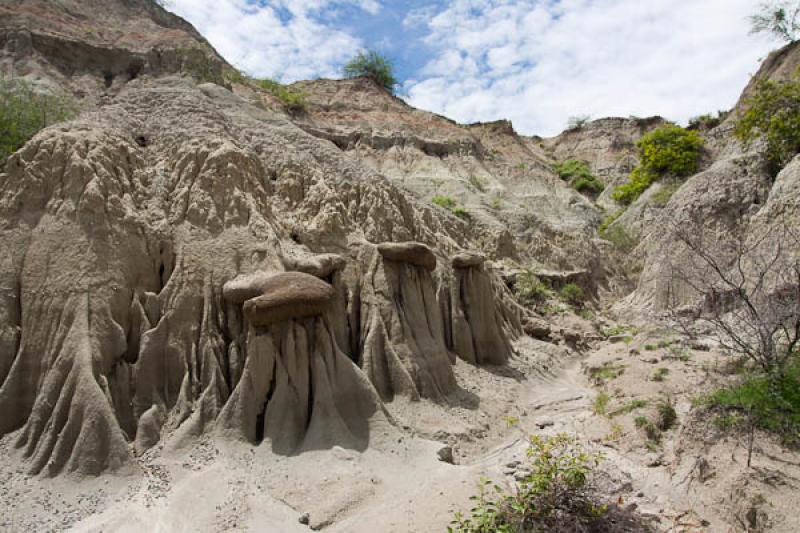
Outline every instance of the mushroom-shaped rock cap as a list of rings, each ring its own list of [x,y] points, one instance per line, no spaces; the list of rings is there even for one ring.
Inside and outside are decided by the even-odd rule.
[[[259,296],[264,293],[266,285],[271,278],[275,276],[275,272],[271,272],[257,271],[257,272],[246,274],[242,274],[227,282],[223,286],[223,296],[225,300],[237,304],[241,304],[250,299]]]
[[[436,258],[432,250],[427,245],[417,242],[412,242],[394,243],[388,242],[377,245],[378,250],[385,259],[392,261],[407,263],[415,265],[431,271],[436,268]]]
[[[319,278],[326,278],[336,271],[341,270],[346,266],[346,261],[341,255],[330,253],[324,254],[294,257],[288,256],[282,258],[284,266],[287,270],[301,272],[309,274]]]
[[[293,319],[309,317],[319,315],[324,313],[335,294],[334,289],[327,283],[312,275],[298,272],[286,272],[273,275],[266,281],[262,295],[247,300],[243,305],[244,314],[251,323],[256,326],[267,326],[274,323]]]
[[[459,252],[452,256],[451,263],[454,268],[468,268],[482,265],[486,259],[484,255],[478,252],[470,251],[465,251],[463,252]]]

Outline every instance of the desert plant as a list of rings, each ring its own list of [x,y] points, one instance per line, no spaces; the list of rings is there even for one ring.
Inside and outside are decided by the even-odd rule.
[[[625,210],[621,209],[605,217],[602,221],[598,228],[598,234],[603,235],[608,229],[618,218],[624,214]]]
[[[662,382],[666,380],[670,372],[668,368],[661,367],[657,369],[653,372],[651,376],[651,380],[657,382]]]
[[[392,62],[385,56],[374,50],[361,51],[343,66],[343,73],[346,78],[366,77],[393,93],[395,86],[399,83],[394,74],[394,70]]]
[[[662,438],[662,432],[655,423],[645,416],[638,416],[633,420],[636,427],[644,431],[647,438],[651,443],[656,444],[660,443]]]
[[[563,162],[554,164],[553,169],[561,179],[570,182],[571,187],[579,192],[593,194],[599,194],[604,189],[605,185],[594,176],[585,162],[572,159]]]
[[[471,215],[467,209],[463,207],[459,206],[458,206],[451,209],[451,212],[456,216],[463,219],[470,219]]]
[[[608,417],[611,418],[625,414],[629,414],[635,410],[640,409],[645,407],[650,403],[646,400],[640,399],[636,399],[612,411],[608,415]]]
[[[782,376],[775,378],[771,378],[762,372],[748,372],[732,384],[715,391],[701,401],[717,411],[722,420],[717,424],[729,428],[747,429],[751,426],[777,435],[785,446],[800,447],[800,358],[795,357]]]
[[[759,7],[759,12],[749,17],[751,25],[751,33],[768,33],[788,42],[793,42],[797,40],[800,29],[800,2],[796,2],[780,1],[773,1],[771,2],[762,2]]]
[[[796,79],[781,82],[769,80],[762,80],[757,83],[753,92],[745,101],[744,111],[738,118],[734,131],[737,138],[749,146],[755,139],[763,138],[765,142],[764,155],[770,165],[772,173],[776,174],[784,166],[800,151],[800,80]]]
[[[670,176],[679,178],[688,176],[696,172],[703,142],[697,132],[688,130],[673,124],[666,124],[644,135],[637,141],[640,163],[631,173],[628,182],[616,188],[611,197],[623,204],[628,205],[634,201],[654,182],[665,176]]]
[[[606,381],[610,381],[624,374],[626,367],[625,365],[616,365],[610,362],[607,362],[598,367],[590,367],[587,371],[590,379],[594,384],[599,386],[604,384]]]
[[[266,78],[267,79],[253,79],[252,81],[256,86],[280,100],[281,102],[288,111],[295,112],[305,111],[307,104],[305,96],[303,92],[280,83],[274,80]]]
[[[581,129],[591,121],[591,115],[585,114],[581,115],[570,116],[568,119],[567,128],[568,130],[577,129]]]
[[[526,305],[534,305],[542,303],[548,299],[553,297],[554,293],[550,287],[539,279],[532,271],[527,270],[517,275],[514,287],[515,293],[519,301]]]
[[[690,325],[696,321],[709,325],[721,347],[732,354],[746,357],[768,375],[779,376],[787,363],[800,346],[800,258],[795,254],[800,247],[800,235],[791,221],[776,219],[773,223],[722,242],[713,235],[706,235],[700,219],[671,227],[672,243],[679,243],[686,251],[681,258],[667,261],[668,276],[666,305],[675,323],[691,334]],[[698,311],[687,316],[682,311],[686,289],[697,295]]]
[[[38,132],[49,125],[72,118],[77,113],[77,106],[71,98],[64,95],[48,93],[36,90],[33,85],[22,79],[6,79],[0,78],[0,170],[4,167],[8,157],[20,148]]]
[[[593,405],[593,410],[595,414],[600,415],[606,415],[607,411],[607,407],[610,400],[610,396],[605,392],[600,391],[597,395],[594,400]]]
[[[574,283],[567,283],[559,289],[558,293],[560,298],[571,305],[578,307],[582,305],[585,298],[583,289]]]
[[[658,417],[656,421],[656,426],[662,431],[668,431],[676,425],[678,418],[677,412],[676,412],[673,401],[669,398],[664,398],[656,404],[657,413]]]
[[[505,533],[539,531],[577,531],[604,530],[603,525],[611,505],[601,501],[592,483],[592,474],[603,459],[602,454],[586,452],[574,438],[564,434],[551,437],[531,436],[527,454],[527,473],[508,490],[498,485],[492,486],[494,494],[490,494],[490,481],[483,478],[478,487],[478,494],[472,497],[473,505],[468,517],[458,512],[447,533]]]
[[[470,175],[468,178],[468,183],[476,190],[480,192],[486,192],[486,184],[478,176],[474,175]]]
[[[573,181],[571,185],[573,189],[581,193],[595,195],[600,193],[605,189],[605,185],[595,177],[590,178],[579,178]]]
[[[552,168],[560,178],[566,181],[581,177],[590,178],[593,176],[586,162],[574,159],[570,159],[562,162],[553,164]]]
[[[456,207],[457,203],[455,199],[449,196],[435,195],[431,200],[431,202],[440,207],[450,210]]]
[[[718,126],[726,119],[730,112],[721,110],[716,113],[716,115],[709,113],[690,118],[687,129],[694,130],[709,130]]]

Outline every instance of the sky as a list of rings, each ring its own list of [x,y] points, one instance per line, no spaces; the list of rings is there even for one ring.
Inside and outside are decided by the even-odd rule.
[[[206,0],[167,0],[168,8],[192,23],[230,63],[251,76],[272,78],[285,82],[322,77],[339,78],[342,65],[360,50],[375,49],[391,59],[401,83],[396,93],[411,105],[441,114],[463,123],[509,119],[519,133],[548,136],[562,132],[571,116],[662,116],[684,124],[690,117],[731,108],[749,79],[769,52],[783,44],[764,35],[750,35],[748,16],[755,12],[761,0]]]

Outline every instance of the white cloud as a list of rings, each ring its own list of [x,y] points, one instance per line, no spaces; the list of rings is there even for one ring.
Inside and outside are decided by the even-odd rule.
[[[454,0],[436,14],[426,18],[428,34],[425,40],[435,55],[414,79],[405,84],[409,103],[465,122],[510,118],[519,132],[553,135],[563,129],[570,115],[590,114],[596,117],[659,114],[683,122],[691,116],[732,106],[762,57],[777,44],[749,34],[747,17],[759,4],[755,0],[476,0]]]
[[[191,22],[228,61],[251,75],[273,77],[286,81],[319,77],[336,77],[339,73],[339,66],[362,47],[362,42],[356,37],[332,25],[336,7],[349,4],[372,14],[379,13],[381,6],[377,0],[276,0],[268,4],[249,2],[245,0],[171,0],[170,9]],[[282,19],[280,10],[289,15]]]

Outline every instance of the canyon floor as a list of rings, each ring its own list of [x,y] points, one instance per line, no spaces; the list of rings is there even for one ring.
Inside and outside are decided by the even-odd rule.
[[[798,531],[800,520],[787,511],[800,505],[800,462],[759,434],[751,469],[746,468],[747,439],[715,435],[711,422],[693,403],[706,390],[723,380],[730,361],[703,342],[684,342],[676,333],[667,330],[626,328],[627,336],[594,341],[581,352],[524,337],[515,344],[517,355],[507,368],[475,367],[458,361],[455,369],[461,389],[441,403],[394,401],[387,408],[403,431],[388,430],[373,437],[365,452],[335,447],[288,457],[272,454],[266,447],[235,444],[206,435],[186,448],[165,450],[158,446],[145,454],[130,472],[82,478],[67,476],[50,479],[26,475],[11,444],[12,434],[1,440],[0,530],[7,531],[235,531],[302,532],[310,529],[337,532],[445,532],[456,511],[466,511],[482,476],[510,487],[519,464],[525,462],[528,435],[574,434],[586,448],[601,452],[605,458],[595,478],[605,498],[635,512],[656,531],[710,531],[757,530],[768,523],[773,531]],[[656,447],[634,426],[635,415],[647,414],[659,399],[670,398],[678,411],[679,423]],[[437,453],[447,444],[453,451],[455,465],[440,460]],[[632,400],[645,400],[646,406],[630,409]],[[607,395],[607,403],[598,408],[598,394]],[[656,372],[664,375],[663,381],[652,381]]]

